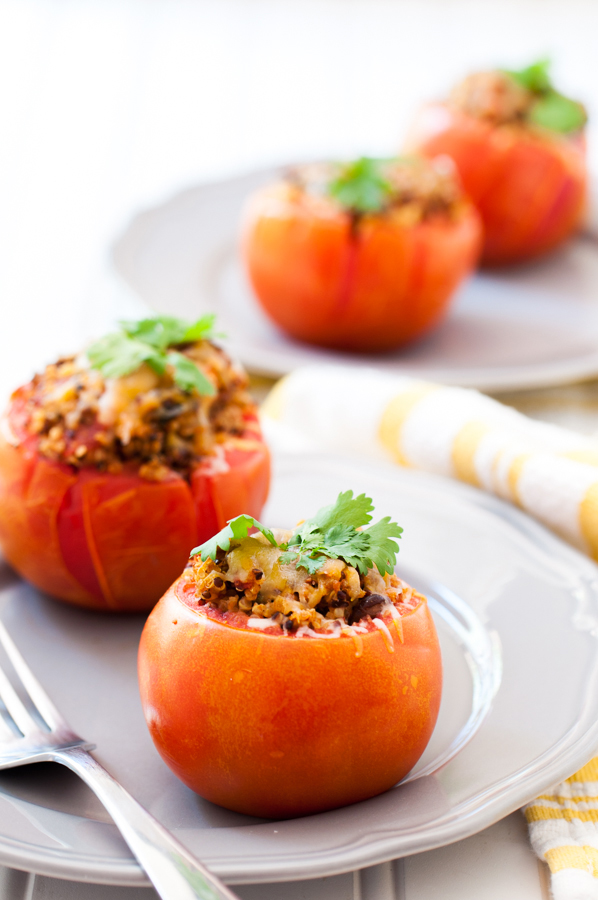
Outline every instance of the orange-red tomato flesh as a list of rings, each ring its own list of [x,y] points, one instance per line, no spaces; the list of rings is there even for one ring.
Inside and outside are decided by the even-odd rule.
[[[40,456],[33,441],[12,442],[0,432],[0,546],[7,561],[28,581],[55,598],[96,610],[137,612],[150,610],[184,566],[191,549],[221,529],[231,517],[244,513],[259,517],[267,496],[270,476],[269,451],[253,430],[245,441],[233,440],[222,445],[222,457],[215,461],[208,457],[194,468],[189,482],[173,472],[165,481],[153,482],[142,479],[133,466],[116,475],[90,468],[78,470]]]
[[[390,639],[370,623],[367,634],[334,638],[311,637],[259,631],[243,626],[244,615],[225,621],[190,603],[196,588],[186,574],[170,588],[148,618],[139,649],[140,690],[145,716],[155,745],[168,766],[190,788],[214,803],[250,815],[278,818],[306,815],[367,799],[390,788],[413,767],[425,749],[435,724],[441,698],[442,670],[438,638],[425,598],[402,616],[403,643],[389,618]]]
[[[243,231],[243,254],[253,290],[264,311],[283,331],[302,341],[342,350],[375,352],[390,351],[423,335],[435,327],[445,315],[455,291],[476,264],[481,244],[481,227],[476,210],[465,204],[456,219],[439,215],[407,227],[391,214],[364,216],[355,228],[350,215],[309,196],[278,185],[256,194],[248,206]]]
[[[409,140],[410,148],[430,158],[445,154],[454,161],[465,189],[480,213],[484,227],[483,264],[494,265],[521,262],[545,254],[561,244],[581,226],[586,211],[588,186],[584,136],[580,135],[568,136],[510,126],[496,126],[454,110],[443,104],[434,104],[424,108],[416,119]]]

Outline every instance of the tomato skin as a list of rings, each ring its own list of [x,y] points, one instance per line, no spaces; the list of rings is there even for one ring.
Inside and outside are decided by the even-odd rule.
[[[55,598],[84,607],[106,611],[140,612],[150,610],[185,564],[191,547],[206,540],[227,523],[226,519],[245,512],[258,517],[268,494],[270,465],[268,449],[253,429],[250,440],[225,444],[217,463],[208,458],[193,470],[190,484],[174,472],[166,481],[152,482],[142,479],[132,467],[118,475],[87,468],[76,471],[67,465],[50,461],[39,454],[32,441],[13,441],[7,420],[0,436],[0,546],[8,562],[26,579]]]
[[[148,618],[139,648],[139,681],[144,714],[155,745],[168,766],[190,788],[208,800],[238,812],[273,818],[307,815],[366,799],[390,788],[414,766],[428,742],[437,718],[441,692],[442,672],[438,637],[425,600],[402,618],[404,644],[392,626],[394,652],[390,652],[379,630],[361,635],[364,650],[358,658],[354,639],[344,636],[337,639],[285,637],[229,626],[188,607],[177,595],[185,586],[185,575],[169,589]]]
[[[408,227],[391,214],[365,216],[354,230],[349,215],[317,198],[277,185],[255,194],[247,208],[243,232],[243,253],[251,284],[264,311],[281,329],[299,340],[343,350],[376,352],[391,350],[430,331],[443,317],[458,286],[476,264],[481,244],[481,226],[476,211],[466,203],[455,220],[437,216]]]
[[[497,127],[441,104],[433,104],[423,108],[416,119],[409,140],[409,148],[431,158],[446,154],[454,160],[464,188],[481,214],[485,232],[482,262],[488,265],[498,265],[525,261],[549,252],[567,239],[582,225],[587,205],[588,180],[584,137],[580,135],[569,137],[505,126]]]

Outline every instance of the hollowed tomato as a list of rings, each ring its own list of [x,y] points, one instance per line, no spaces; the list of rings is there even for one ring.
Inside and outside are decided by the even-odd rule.
[[[183,567],[193,546],[207,539],[241,511],[259,517],[269,489],[269,455],[266,445],[256,436],[255,427],[244,439],[234,438],[222,444],[219,457],[207,457],[192,470],[189,482],[174,472],[166,480],[155,482],[142,479],[134,466],[125,466],[121,474],[110,474],[91,467],[76,471],[66,464],[50,461],[37,452],[35,439],[18,439],[11,430],[10,411],[0,434],[0,547],[8,562],[28,581],[56,598],[88,608],[113,611],[149,611]]]
[[[379,352],[394,349],[432,330],[445,315],[455,291],[477,262],[481,241],[481,229],[477,212],[465,201],[455,218],[440,215],[409,225],[393,213],[365,215],[356,223],[349,213],[316,197],[277,185],[255,195],[247,209],[243,235],[243,252],[251,284],[264,311],[281,329],[299,340],[342,350]]]
[[[465,189],[481,215],[484,227],[483,263],[491,265],[519,262],[544,254],[562,243],[580,227],[586,210],[587,196],[587,174],[584,136],[578,133],[571,136],[505,125],[496,126],[443,104],[434,104],[424,108],[416,119],[409,140],[409,147],[430,158],[445,154],[454,161]]]
[[[183,575],[168,591],[149,616],[143,632],[139,652],[139,677],[143,708],[154,743],[166,763],[183,782],[206,799],[238,812],[265,817],[289,817],[314,813],[366,799],[389,789],[415,765],[427,744],[435,724],[440,703],[442,674],[438,639],[425,597],[401,618],[403,642],[391,622],[387,634],[373,626],[358,638],[345,635],[335,638],[267,633],[243,626],[246,617],[237,613],[227,621],[210,617],[203,606],[192,608],[195,586],[191,576]]]

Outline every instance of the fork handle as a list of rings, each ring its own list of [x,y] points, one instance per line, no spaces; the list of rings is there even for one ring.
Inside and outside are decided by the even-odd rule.
[[[56,752],[55,760],[71,769],[93,790],[111,816],[129,847],[146,873],[162,900],[238,900],[237,895],[233,894],[222,882],[200,863],[143,807],[83,748],[74,748]]]

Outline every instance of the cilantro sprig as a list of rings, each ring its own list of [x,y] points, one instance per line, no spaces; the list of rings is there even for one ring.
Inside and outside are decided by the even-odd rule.
[[[503,70],[506,74],[527,90],[535,95],[535,99],[528,114],[528,120],[544,128],[562,133],[567,133],[580,130],[585,125],[587,118],[585,110],[582,104],[567,97],[556,90],[553,85],[550,76],[550,67],[551,63],[549,59],[542,59],[521,70]]]
[[[87,348],[87,356],[92,367],[98,369],[106,378],[117,378],[132,373],[145,362],[160,376],[170,367],[175,382],[182,390],[189,391],[194,389],[204,395],[214,395],[217,389],[188,357],[174,348],[184,344],[214,337],[215,314],[206,314],[193,323],[170,316],[161,316],[135,321],[119,321],[121,330],[104,336]]]
[[[241,540],[248,536],[250,528],[256,528],[265,535],[271,544],[283,550],[279,560],[283,564],[295,564],[297,568],[304,568],[311,574],[315,574],[328,558],[340,558],[363,574],[375,565],[382,574],[393,572],[399,547],[394,538],[400,538],[404,530],[387,516],[366,528],[372,520],[373,505],[371,499],[364,494],[354,497],[352,490],[340,493],[335,503],[319,510],[314,517],[299,525],[286,543],[277,544],[272,532],[251,516],[240,516],[234,519],[213,538],[192,551],[191,556],[200,554],[203,561],[209,559],[216,560],[218,549],[229,551],[231,540]]]
[[[278,546],[272,531],[251,516],[241,515],[229,521],[224,528],[208,541],[192,550],[190,556],[200,554],[203,561],[209,558],[216,561],[218,549],[228,552],[232,540],[241,540],[247,537],[251,528],[255,528],[265,535],[273,546]]]
[[[392,195],[392,185],[385,176],[383,169],[384,164],[389,161],[367,157],[366,156],[342,166],[338,175],[328,184],[328,193],[339,203],[349,211],[359,214],[378,212],[386,206]]]

